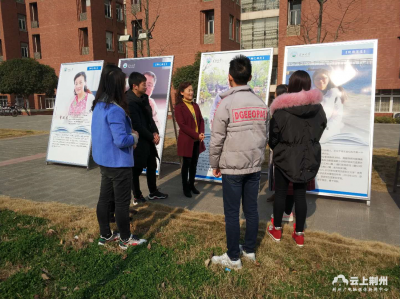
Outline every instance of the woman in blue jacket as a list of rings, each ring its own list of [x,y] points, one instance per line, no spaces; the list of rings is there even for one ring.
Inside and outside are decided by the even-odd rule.
[[[125,75],[118,67],[113,70],[103,73],[101,82],[92,107],[93,112],[92,123],[92,151],[93,159],[100,167],[102,177],[99,200],[97,206],[97,214],[100,230],[100,236],[99,245],[103,245],[107,242],[119,239],[119,244],[120,248],[125,250],[130,246],[135,246],[146,241],[142,239],[139,239],[130,233],[129,213],[129,206],[131,198],[132,168],[134,164],[133,157],[133,149],[138,137],[134,135],[131,126],[131,121],[127,113],[127,105],[125,101]],[[109,205],[111,201],[115,201],[115,210],[116,222],[120,233],[113,233],[110,228],[110,221]]]

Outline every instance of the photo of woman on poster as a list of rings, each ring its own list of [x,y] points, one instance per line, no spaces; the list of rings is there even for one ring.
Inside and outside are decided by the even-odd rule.
[[[87,87],[87,78],[85,72],[80,72],[75,75],[74,80],[74,95],[71,101],[68,112],[68,116],[71,117],[83,116],[89,112],[95,97]]]
[[[329,70],[323,69],[317,69],[313,74],[312,78],[314,86],[322,92],[324,96],[323,98],[322,105],[326,114],[327,120],[328,120],[327,127],[321,140],[321,142],[330,138],[330,137],[341,133],[341,129],[342,129],[344,125],[342,121],[343,115],[344,104],[347,98],[346,94],[343,88],[337,86],[332,82]]]
[[[151,97],[155,88],[155,86],[157,82],[157,78],[154,72],[150,71],[147,71],[142,74],[146,77],[146,94],[147,94],[149,98],[149,102],[152,109],[152,115],[156,125],[159,130],[161,129],[160,124],[158,118],[158,107],[155,100]]]

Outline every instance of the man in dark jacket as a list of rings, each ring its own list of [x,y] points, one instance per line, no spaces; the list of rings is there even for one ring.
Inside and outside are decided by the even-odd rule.
[[[156,179],[157,161],[158,155],[156,147],[160,141],[159,133],[152,116],[152,111],[146,91],[146,77],[140,73],[134,72],[129,77],[129,82],[130,90],[127,91],[126,95],[130,116],[132,123],[132,128],[139,133],[139,141],[134,152],[133,182],[132,187],[134,198],[133,205],[146,201],[142,194],[140,187],[139,177],[145,167],[146,169],[147,183],[150,193],[148,198],[152,200],[157,199],[164,199],[169,196],[157,190]]]

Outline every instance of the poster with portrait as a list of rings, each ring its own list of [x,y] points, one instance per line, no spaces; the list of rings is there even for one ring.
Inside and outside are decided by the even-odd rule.
[[[373,139],[375,96],[377,56],[377,40],[358,41],[286,47],[284,67],[283,82],[287,84],[292,73],[298,70],[303,70],[309,73],[312,80],[312,88],[320,89],[324,96],[322,104],[328,120],[326,129],[320,141],[322,149],[322,163],[316,179],[316,189],[310,192],[315,194],[339,197],[345,197],[369,200],[370,196],[373,146]]]
[[[91,129],[92,113],[91,109],[99,84],[104,61],[92,61],[90,62],[82,62],[61,64],[55,104],[53,114],[46,161],[56,163],[83,166],[88,166],[91,147]]]
[[[222,178],[215,178],[212,174],[212,170],[209,164],[209,146],[211,134],[213,118],[221,100],[220,94],[226,91],[230,88],[228,80],[229,68],[230,61],[236,56],[241,54],[246,56],[251,60],[252,66],[252,79],[248,84],[253,90],[257,96],[267,103],[268,100],[273,61],[273,48],[264,48],[266,49],[248,50],[243,50],[220,52],[202,53],[198,88],[196,101],[200,108],[205,124],[205,137],[204,142],[207,150],[200,154],[197,167],[196,179],[201,180],[221,182]]]
[[[142,58],[120,59],[119,62],[119,66],[126,75],[127,81],[127,88],[129,88],[128,80],[129,76],[132,72],[138,72],[143,74],[146,78],[146,94],[148,95],[153,114],[153,118],[158,128],[160,139],[157,149],[160,161],[162,161],[163,146],[164,142],[167,121],[172,73],[174,57],[172,56],[163,56],[161,57],[150,57]],[[157,176],[160,172],[160,164],[157,159]]]

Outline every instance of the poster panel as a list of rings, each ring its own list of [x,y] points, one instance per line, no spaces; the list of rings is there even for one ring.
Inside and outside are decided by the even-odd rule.
[[[339,197],[345,197],[369,200],[370,196],[373,146],[373,137],[377,56],[377,40],[358,41],[286,47],[283,77],[283,82],[287,84],[292,73],[298,70],[303,70],[308,72],[312,80],[312,87],[321,90],[324,95],[322,104],[328,120],[327,127],[320,141],[322,149],[322,163],[316,179],[316,189],[309,192],[315,194]]]
[[[144,74],[147,80],[146,82],[147,88],[146,94],[149,96],[149,100],[153,113],[153,118],[159,131],[160,141],[157,147],[158,154],[162,162],[162,155],[165,136],[168,112],[170,93],[171,80],[173,67],[174,56],[162,56],[160,57],[132,58],[128,59],[119,59],[119,66],[126,75],[127,81],[127,88],[129,88],[128,80],[129,76],[132,72],[138,72]],[[157,176],[160,172],[160,164],[157,159]]]
[[[92,114],[91,107],[98,88],[104,61],[91,61],[89,62],[82,62],[61,64],[55,104],[53,114],[46,161],[56,163],[83,166],[87,167],[91,148],[91,128]]]
[[[197,95],[197,104],[199,105],[205,124],[205,137],[204,142],[207,150],[200,154],[197,167],[196,179],[201,180],[222,182],[222,178],[215,178],[212,174],[212,170],[209,164],[209,146],[211,135],[213,117],[221,99],[219,95],[229,89],[228,75],[229,73],[229,62],[236,56],[241,54],[246,56],[252,61],[252,79],[248,84],[259,97],[267,103],[269,95],[270,83],[273,61],[273,48],[267,48],[263,49],[229,51],[225,52],[220,52],[202,53],[198,88]]]

